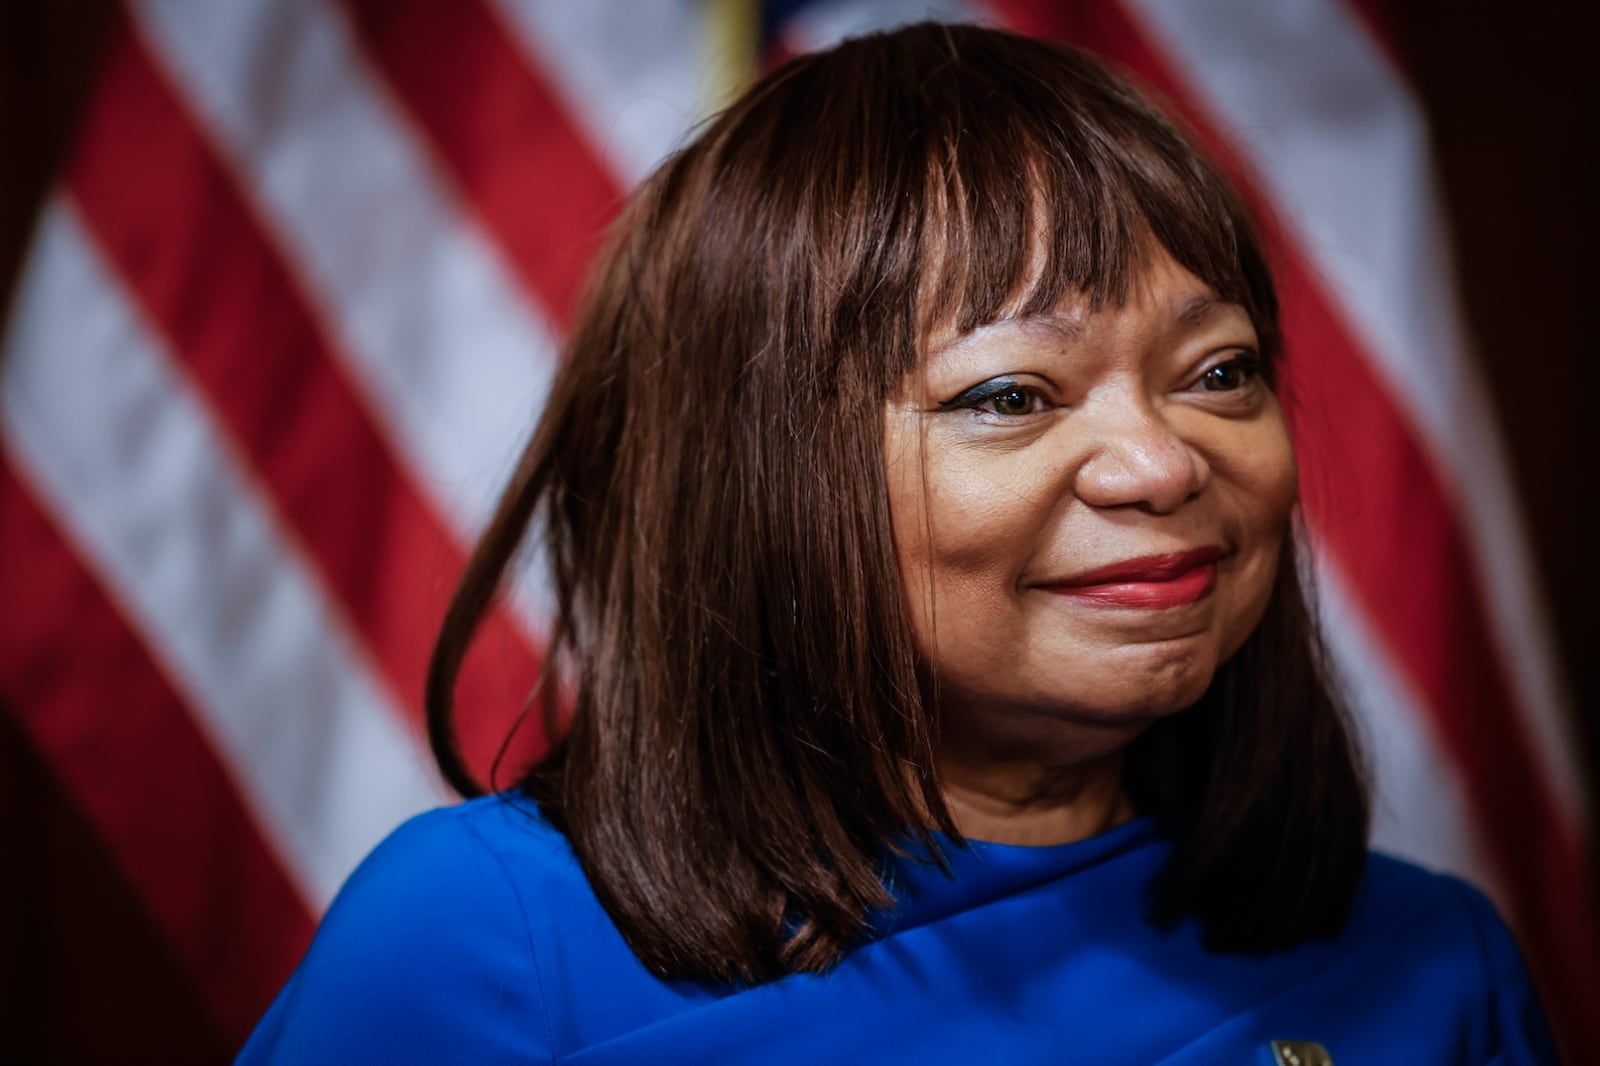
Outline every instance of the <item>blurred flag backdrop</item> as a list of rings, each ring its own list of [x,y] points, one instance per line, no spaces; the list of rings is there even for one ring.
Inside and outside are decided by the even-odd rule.
[[[303,951],[319,914],[361,856],[405,816],[448,800],[420,740],[420,691],[428,650],[451,586],[544,396],[596,237],[634,184],[760,65],[855,33],[926,16],[982,21],[1086,45],[1126,66],[1190,121],[1273,225],[1290,351],[1289,404],[1298,435],[1326,636],[1373,753],[1378,784],[1378,845],[1484,884],[1517,930],[1567,1046],[1600,1048],[1600,979],[1583,784],[1503,455],[1454,303],[1419,109],[1380,27],[1360,3],[823,0],[808,3],[351,0],[149,1],[122,10],[73,153],[40,220],[4,340],[0,394],[0,705],[69,792],[193,996],[195,1019],[225,1049],[241,1040]],[[538,669],[544,605],[536,577],[508,594],[461,688],[470,749],[484,769]]]

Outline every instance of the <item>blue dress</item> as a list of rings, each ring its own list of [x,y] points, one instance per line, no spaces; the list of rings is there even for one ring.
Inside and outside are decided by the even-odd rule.
[[[1193,922],[1162,930],[1145,921],[1140,897],[1169,850],[1147,819],[1136,820],[1087,841],[1041,848],[981,844],[952,852],[954,878],[924,863],[903,863],[891,886],[899,903],[876,936],[824,976],[804,974],[753,987],[726,988],[660,980],[637,961],[594,896],[565,839],[524,803],[492,797],[418,816],[396,831],[359,868],[334,902],[303,961],[239,1055],[241,1064],[288,1063],[689,1063],[1073,1063],[1177,1066],[1271,1064],[1273,1040],[1315,1041],[1341,1066],[1553,1063],[1556,1058],[1517,949],[1487,899],[1465,884],[1389,858],[1371,857],[1351,924],[1338,938],[1263,957],[1208,953]]]

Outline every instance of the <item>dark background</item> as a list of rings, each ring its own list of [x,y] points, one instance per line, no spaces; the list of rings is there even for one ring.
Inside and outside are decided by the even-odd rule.
[[[1555,628],[1591,783],[1600,764],[1600,730],[1592,712],[1600,706],[1600,554],[1580,514],[1592,511],[1599,488],[1600,374],[1596,366],[1596,249],[1592,63],[1594,18],[1580,2],[1508,5],[1436,1],[1382,3],[1362,4],[1384,26],[1431,119],[1435,156],[1456,241],[1458,279],[1469,326],[1478,343],[1490,396],[1498,408]],[[74,806],[7,714],[0,713],[0,964],[0,1062],[43,1060],[63,1046],[85,1060],[224,1060],[232,1051],[207,1027],[200,1004]],[[114,5],[106,0],[54,0],[0,6],[0,315],[7,314],[32,221],[71,136]],[[0,610],[25,610],[27,605],[3,602]]]

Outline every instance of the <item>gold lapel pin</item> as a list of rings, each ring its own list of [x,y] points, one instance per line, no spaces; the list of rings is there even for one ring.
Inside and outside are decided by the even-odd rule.
[[[1310,1041],[1286,1040],[1273,1040],[1270,1045],[1276,1066],[1333,1066],[1332,1057],[1321,1044]]]

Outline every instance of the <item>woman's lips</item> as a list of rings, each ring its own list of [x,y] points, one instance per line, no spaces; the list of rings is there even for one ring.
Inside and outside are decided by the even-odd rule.
[[[1216,583],[1217,563],[1223,553],[1220,549],[1208,547],[1181,553],[1137,558],[1103,567],[1060,582],[1041,586],[1047,591],[1093,604],[1154,610],[1186,606],[1202,599],[1211,592]]]

